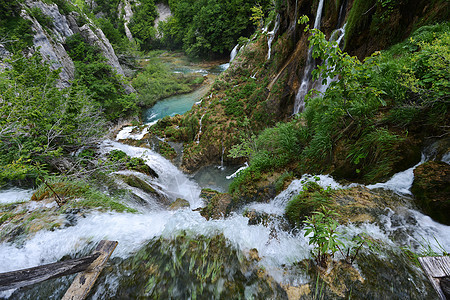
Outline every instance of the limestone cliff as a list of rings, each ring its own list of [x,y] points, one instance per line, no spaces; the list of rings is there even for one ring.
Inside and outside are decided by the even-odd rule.
[[[34,34],[33,42],[34,48],[39,50],[44,58],[50,62],[53,69],[61,69],[59,86],[64,87],[69,86],[75,75],[75,68],[73,62],[67,53],[63,46],[67,38],[71,36],[75,33],[80,33],[89,44],[99,47],[102,54],[106,59],[106,63],[112,67],[118,74],[124,75],[124,72],[116,54],[111,44],[101,29],[97,27],[89,17],[79,12],[73,11],[67,14],[61,13],[61,9],[55,4],[49,4],[41,1],[27,0],[23,5],[21,16],[31,21]],[[41,24],[38,18],[34,17],[32,12],[37,10],[51,22],[45,24]],[[129,94],[135,90],[130,86],[126,84],[125,89]],[[80,20],[85,23],[81,25]]]

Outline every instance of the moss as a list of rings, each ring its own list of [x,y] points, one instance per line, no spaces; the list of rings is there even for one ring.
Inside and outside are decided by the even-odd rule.
[[[325,190],[316,183],[314,182],[307,182],[304,187],[302,192],[301,192],[290,200],[286,207],[285,214],[286,217],[291,224],[295,226],[300,226],[306,218],[308,216],[312,215],[313,212],[318,210],[323,206],[327,207],[331,207],[332,202],[331,197],[334,193],[334,191]]]
[[[345,44],[344,48],[347,49],[348,46],[347,43],[360,33],[358,28],[366,28],[370,24],[372,17],[373,12],[368,10],[375,10],[375,6],[378,0],[361,0],[359,1],[354,1],[347,20],[346,30],[345,37]]]

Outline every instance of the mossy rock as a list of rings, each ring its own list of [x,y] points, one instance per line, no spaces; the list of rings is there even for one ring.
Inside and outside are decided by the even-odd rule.
[[[186,200],[181,198],[177,198],[176,201],[175,201],[170,205],[168,209],[171,210],[177,210],[183,208],[189,208],[190,206],[189,202]]]
[[[334,191],[327,191],[325,190],[315,182],[307,182],[304,187],[304,190],[297,195],[292,198],[286,207],[285,215],[289,222],[290,223],[295,226],[300,226],[306,218],[306,217],[311,216],[313,212],[319,210],[322,206],[326,207],[330,207],[332,204],[331,196],[333,195]]]
[[[424,212],[439,222],[450,225],[450,167],[447,163],[434,161],[429,161],[417,167],[414,171],[414,181],[411,190],[415,197],[418,205],[422,208]]]
[[[227,193],[219,193],[213,197],[209,200],[207,205],[200,211],[200,214],[208,220],[212,218],[213,219],[219,219],[225,217],[230,213],[230,209],[229,206],[232,200],[232,197]]]
[[[202,189],[200,194],[200,198],[204,199],[209,202],[213,197],[221,193],[217,191],[212,189],[207,188],[203,188],[205,189]]]
[[[142,190],[147,193],[153,194],[157,194],[156,190],[149,184],[142,179],[134,175],[122,175],[122,174],[118,176],[124,181],[124,182],[130,186],[141,189]]]

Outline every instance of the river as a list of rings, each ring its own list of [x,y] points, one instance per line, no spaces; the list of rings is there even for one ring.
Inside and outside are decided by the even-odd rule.
[[[189,202],[191,207],[170,211],[153,202],[139,213],[91,212],[78,216],[73,224],[50,231],[42,230],[27,239],[11,243],[0,243],[0,273],[53,262],[72,257],[79,257],[90,253],[102,238],[120,242],[88,299],[125,299],[134,298],[165,299],[278,299],[287,298],[287,291],[298,290],[307,285],[312,290],[308,297],[319,296],[314,292],[315,278],[300,262],[311,257],[312,248],[302,230],[287,230],[283,218],[284,210],[290,198],[301,191],[308,180],[317,181],[323,188],[340,189],[350,188],[341,185],[329,176],[322,175],[315,177],[306,175],[292,182],[287,189],[267,203],[250,203],[228,217],[220,220],[207,220],[195,209],[206,205],[199,195],[206,181],[213,181],[209,185],[226,191],[227,179],[236,169],[223,169],[213,166],[214,172],[194,177],[185,174],[164,157],[149,149],[130,146],[117,141],[105,140],[100,146],[103,155],[114,149],[122,150],[132,157],[141,157],[160,177],[145,179],[163,190],[171,202],[181,197]],[[450,227],[438,223],[408,205],[385,209],[374,221],[339,226],[348,237],[365,232],[380,245],[377,251],[364,248],[355,268],[360,272],[363,279],[369,282],[364,287],[367,291],[353,291],[354,297],[413,299],[434,297],[429,284],[419,268],[405,261],[401,247],[410,245],[414,251],[419,252],[423,241],[432,249],[450,251]],[[0,293],[0,297],[15,299],[59,299],[73,280],[72,275],[22,289]],[[202,88],[191,94],[175,96],[160,102],[146,113],[146,122],[150,123],[167,115],[185,112],[207,92],[208,88]],[[390,189],[405,201],[411,201],[409,194],[413,173],[411,168],[394,176],[389,182],[367,187]],[[0,202],[8,202],[2,199],[24,199],[31,211],[38,204],[28,200],[32,191],[12,188],[0,192]],[[252,224],[244,213],[251,210],[263,214],[271,214],[267,222]]]

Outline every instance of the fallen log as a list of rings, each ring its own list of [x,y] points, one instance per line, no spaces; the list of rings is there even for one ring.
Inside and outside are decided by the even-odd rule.
[[[87,269],[88,266],[100,256],[100,253],[95,253],[86,257],[53,263],[39,266],[31,268],[3,273],[0,273],[0,291],[18,288],[38,283],[43,281],[76,273]]]
[[[107,261],[116,247],[118,243],[117,241],[110,241],[102,240],[98,245],[94,253],[99,255],[84,272],[78,274],[65,294],[62,298],[62,300],[80,300],[85,299],[88,295],[94,284],[104,267]]]

